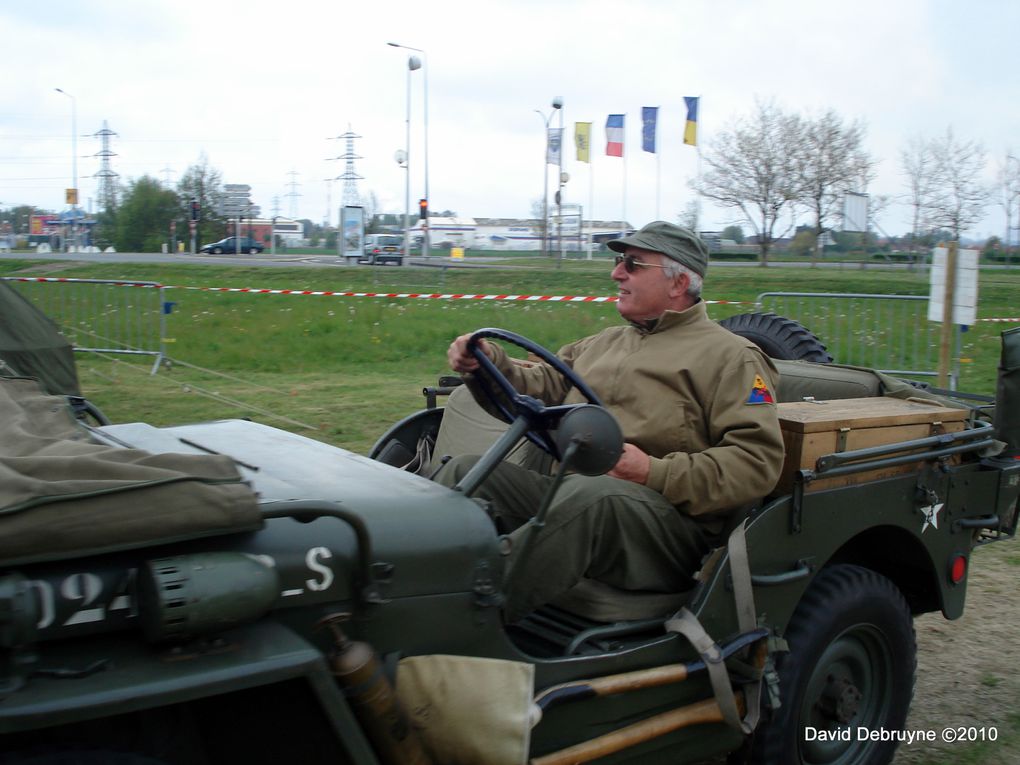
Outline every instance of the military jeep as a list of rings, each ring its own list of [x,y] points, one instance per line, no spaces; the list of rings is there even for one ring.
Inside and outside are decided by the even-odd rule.
[[[556,602],[511,625],[501,615],[508,552],[484,505],[470,496],[496,464],[530,451],[558,471],[606,472],[620,446],[619,429],[595,399],[580,407],[550,407],[516,393],[493,371],[485,371],[504,423],[452,405],[461,388],[425,389],[431,403],[450,393],[447,407],[429,406],[390,428],[367,457],[256,423],[232,420],[159,428],[137,423],[90,427],[69,414],[65,403],[22,379],[0,381],[0,421],[3,425],[0,557],[0,763],[446,763],[698,762],[717,755],[761,763],[885,763],[894,755],[896,736],[842,736],[843,730],[896,731],[903,728],[913,690],[915,659],[913,615],[938,610],[951,620],[963,612],[971,552],[978,545],[1015,536],[1020,493],[1020,330],[1003,334],[1003,358],[995,407],[946,399],[867,371],[798,361],[780,362],[780,399],[821,409],[841,399],[866,419],[870,403],[890,398],[955,414],[924,426],[924,435],[856,448],[848,436],[857,415],[836,431],[835,446],[806,465],[791,465],[774,493],[736,515],[729,543],[707,555],[691,592],[625,593],[586,579]],[[476,468],[453,490],[427,480],[450,450],[448,428],[458,419],[486,450]],[[477,334],[520,345],[549,364],[553,354],[501,329]],[[518,448],[529,436],[542,450]]]

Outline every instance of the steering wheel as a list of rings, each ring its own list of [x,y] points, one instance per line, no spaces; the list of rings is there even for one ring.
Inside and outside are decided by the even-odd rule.
[[[548,406],[533,397],[518,392],[482,349],[479,341],[485,337],[511,343],[533,354],[555,369],[569,385],[577,389],[589,403],[602,407],[598,397],[576,372],[550,351],[523,336],[498,328],[483,328],[474,332],[468,340],[467,349],[480,364],[475,373],[479,387],[503,420],[512,423],[522,417],[527,419],[530,426],[526,437],[556,459],[562,458],[555,440],[549,433],[564,415],[576,408],[576,404]]]

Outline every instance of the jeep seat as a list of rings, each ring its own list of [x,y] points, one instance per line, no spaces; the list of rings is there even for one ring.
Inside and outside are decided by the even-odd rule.
[[[553,600],[552,604],[566,611],[599,622],[616,622],[652,619],[671,616],[688,601],[692,590],[674,593],[667,593],[626,591],[596,580],[584,578],[572,588]]]

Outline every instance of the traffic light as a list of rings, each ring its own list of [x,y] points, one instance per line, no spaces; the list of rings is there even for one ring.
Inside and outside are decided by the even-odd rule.
[[[192,221],[198,221],[200,217],[200,204],[197,199],[193,198],[190,203],[190,213]]]
[[[419,218],[422,220],[428,220],[428,201],[425,197],[419,200]]]

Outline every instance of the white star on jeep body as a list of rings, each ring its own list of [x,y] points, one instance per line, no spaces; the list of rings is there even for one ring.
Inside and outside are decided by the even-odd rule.
[[[921,531],[922,535],[929,526],[938,529],[938,513],[942,510],[944,503],[933,504],[921,508],[921,511],[924,515],[925,519]]]

